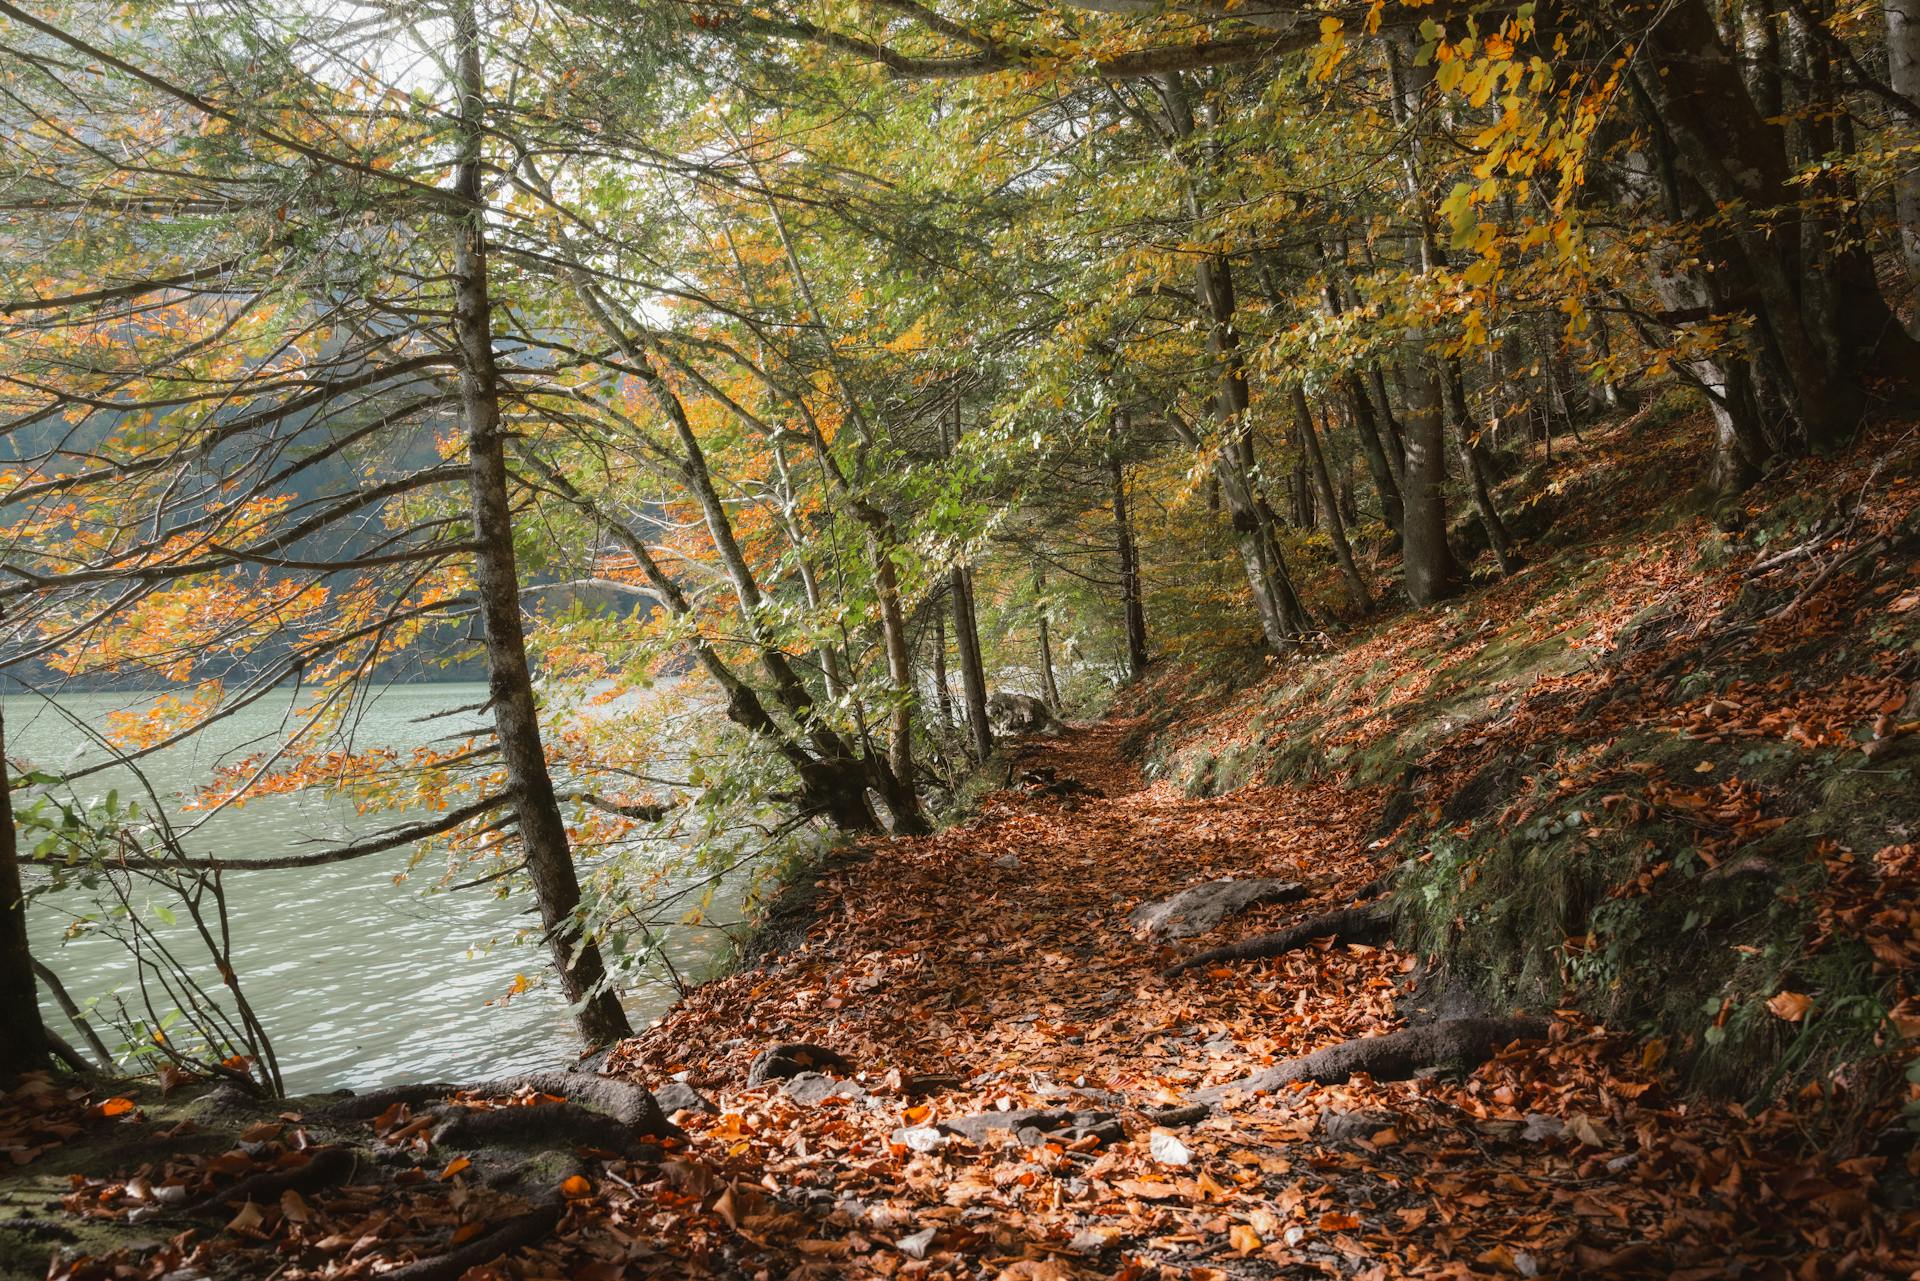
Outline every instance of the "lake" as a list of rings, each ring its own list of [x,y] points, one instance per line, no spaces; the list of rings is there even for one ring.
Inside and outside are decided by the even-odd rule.
[[[512,943],[516,930],[535,926],[530,891],[500,901],[484,889],[425,894],[434,870],[395,885],[409,855],[404,849],[347,862],[295,870],[230,873],[225,877],[237,972],[248,998],[272,1039],[290,1093],[374,1086],[408,1080],[469,1079],[568,1062],[579,1048],[558,991],[542,985],[505,1001],[516,973],[538,981],[548,965],[545,948]],[[342,842],[407,820],[392,812],[359,816],[345,798],[309,792],[261,798],[213,815],[185,842],[189,852],[236,857],[282,853]],[[480,704],[487,695],[478,683],[393,685],[374,695],[356,721],[354,747],[413,747],[426,739],[485,728],[473,711],[422,723],[420,718]],[[270,697],[209,729],[202,738],[143,759],[142,770],[181,822],[193,821],[174,796],[205,781],[221,758],[261,749],[277,741],[287,703]],[[121,945],[104,937],[61,938],[67,916],[48,898],[29,906],[29,929],[34,951],[81,1003],[116,989],[133,992],[131,958]],[[107,755],[41,698],[10,694],[4,700],[7,751],[16,763],[53,772],[84,767]],[[681,975],[699,975],[724,947],[716,931],[689,927],[670,932],[665,945]],[[61,694],[58,707],[98,731],[111,711],[146,705],[149,695],[125,693]],[[630,1017],[638,1027],[672,1003],[674,992],[663,982],[623,992]],[[135,797],[138,785],[123,771],[106,771],[77,782],[78,795],[98,797],[117,787],[123,800]],[[42,991],[48,1024],[77,1045],[79,1037]]]

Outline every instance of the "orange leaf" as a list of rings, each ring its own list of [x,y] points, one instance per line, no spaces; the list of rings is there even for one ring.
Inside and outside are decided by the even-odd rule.
[[[115,1096],[106,1099],[94,1106],[92,1110],[95,1116],[107,1118],[122,1116],[135,1110],[135,1104],[130,1098]]]
[[[451,1161],[438,1176],[442,1182],[453,1178],[471,1167],[472,1163],[468,1157],[458,1157]],[[575,1178],[584,1185],[587,1181],[577,1176],[567,1182],[572,1183]],[[563,1183],[563,1191],[567,1187]],[[581,1195],[585,1194],[584,1190]]]
[[[1235,1224],[1230,1227],[1228,1235],[1231,1248],[1242,1253],[1251,1253],[1260,1249],[1262,1245],[1261,1239],[1251,1226],[1244,1224]]]
[[[1346,1231],[1360,1227],[1361,1220],[1358,1215],[1345,1212],[1327,1212],[1320,1217],[1318,1225],[1322,1231]]]
[[[1777,1017],[1787,1022],[1799,1022],[1816,1009],[1814,1002],[1806,995],[1788,990],[1782,990],[1767,1000],[1767,1009]]]

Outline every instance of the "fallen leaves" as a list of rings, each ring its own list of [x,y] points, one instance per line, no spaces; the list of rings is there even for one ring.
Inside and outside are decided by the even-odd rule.
[[[1816,1009],[1814,1001],[1805,994],[1788,990],[1781,990],[1766,1001],[1767,1008],[1775,1017],[1791,1023],[1800,1022]]]
[[[1098,789],[1068,807],[1030,788],[989,795],[977,820],[931,837],[897,840],[821,876],[813,928],[783,961],[701,987],[614,1056],[614,1069],[646,1081],[683,1080],[714,1096],[721,1114],[678,1113],[688,1137],[652,1169],[611,1163],[560,1184],[567,1215],[556,1239],[505,1264],[518,1274],[602,1281],[709,1274],[813,1278],[1239,1278],[1280,1274],[1396,1277],[1779,1275],[1818,1259],[1822,1276],[1911,1274],[1920,1219],[1885,1209],[1882,1188],[1920,1175],[1920,1158],[1806,1150],[1806,1117],[1865,1105],[1846,1082],[1746,1110],[1684,1097],[1681,1071],[1699,1048],[1679,1035],[1641,1040],[1564,1009],[1552,1042],[1506,1052],[1467,1075],[1298,1087],[1180,1126],[1159,1118],[1193,1091],[1350,1038],[1397,1029],[1429,990],[1414,957],[1394,946],[1327,946],[1166,982],[1163,955],[1118,928],[1132,904],[1217,876],[1281,876],[1310,884],[1311,901],[1253,909],[1222,932],[1251,935],[1342,904],[1392,865],[1377,854],[1381,792],[1322,782],[1253,787],[1204,800],[1138,777],[1122,751],[1135,726],[1120,720],[1021,751],[1018,760]],[[1579,659],[1512,690],[1451,688],[1439,651],[1464,664],[1525,625],[1524,609],[1564,623],[1576,594],[1526,574],[1450,609],[1381,627],[1326,659],[1321,746],[1349,757],[1430,716],[1436,700],[1486,697],[1488,717],[1439,727],[1419,804],[1430,815],[1487,759],[1553,746],[1559,786],[1596,788],[1590,822],[1679,824],[1702,864],[1737,885],[1773,885],[1774,841],[1752,882],[1744,845],[1778,833],[1797,798],[1740,761],[1747,750],[1843,752],[1902,730],[1911,678],[1890,666],[1821,676],[1757,673],[1669,697],[1644,680],[1667,659],[1658,642],[1710,627],[1743,588],[1738,569],[1699,570],[1684,530],[1634,560],[1603,564],[1577,597],[1592,631],[1555,641]],[[419,1172],[419,1200],[335,1194],[262,1202],[242,1230],[310,1253],[311,1273],[348,1276],[390,1266],[435,1233],[473,1240],[516,1208],[467,1206],[452,1229],[446,1197],[481,1185],[460,1153],[433,1153],[427,1118],[396,1106],[372,1127]],[[1826,842],[1810,849],[1824,934],[1865,943],[1878,973],[1910,975],[1920,963],[1920,852],[1904,838],[1869,855]],[[814,1107],[742,1080],[755,1052],[774,1041],[818,1042],[846,1054],[868,1096]],[[101,1215],[196,1196],[252,1167],[209,1162],[75,1188],[73,1203]],[[1798,972],[1779,972],[1698,1016],[1701,1027],[1818,1025],[1820,989]],[[939,1128],[957,1118],[1028,1108],[1111,1111],[1125,1133],[1102,1143],[1002,1131],[971,1139]],[[1276,688],[1301,679],[1298,665],[1200,708],[1183,728],[1208,752],[1254,741]],[[1702,752],[1597,778],[1598,745],[1631,724]],[[1768,626],[1770,643],[1839,633],[1838,579],[1815,601]],[[1620,893],[1660,895],[1696,872],[1662,849]],[[1907,988],[1884,1022],[1889,1049],[1909,1054],[1920,1035],[1920,997]],[[1597,964],[1609,940],[1587,920],[1566,923],[1568,959]],[[1634,614],[1670,607],[1669,631],[1635,632]],[[522,1098],[460,1100],[475,1108],[536,1105]],[[1526,797],[1484,820],[1522,822]]]

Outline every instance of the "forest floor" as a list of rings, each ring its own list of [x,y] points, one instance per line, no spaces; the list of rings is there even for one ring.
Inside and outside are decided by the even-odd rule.
[[[1166,966],[1200,946],[1149,943],[1127,924],[1133,906],[1211,877],[1271,876],[1304,883],[1310,897],[1235,916],[1225,938],[1346,903],[1382,869],[1365,836],[1377,818],[1374,798],[1332,786],[1251,788],[1204,800],[1143,779],[1120,750],[1132,726],[1119,720],[1021,746],[1015,768],[1054,780],[992,793],[974,820],[931,837],[884,842],[822,881],[813,929],[790,955],[703,987],[619,1055],[621,1075],[691,1083],[720,1110],[675,1112],[685,1135],[638,1159],[602,1158],[568,1187],[556,1232],[503,1263],[451,1274],[480,1277],[1066,1277],[1443,1276],[1909,1276],[1920,1264],[1920,1220],[1875,1205],[1883,1158],[1823,1159],[1806,1151],[1796,1114],[1687,1102],[1649,1045],[1566,1016],[1541,1043],[1511,1045],[1474,1070],[1285,1090],[1228,1104],[1196,1122],[1156,1125],[1155,1111],[1305,1051],[1448,1014],[1409,955],[1392,946],[1314,944],[1280,957],[1166,977]],[[418,1179],[384,1190],[354,1184],[259,1196],[221,1209],[225,1231],[156,1230],[160,1248],[56,1264],[51,1277],[377,1276],[438,1253],[426,1242],[512,1212],[460,1168],[461,1148],[405,1134],[405,1113],[366,1118],[366,1143]],[[155,1204],[156,1189],[219,1169],[220,1152],[155,1158],[142,1179],[73,1175],[65,1209],[99,1217]],[[258,1120],[224,1159],[233,1174],[285,1167],[311,1128],[298,1100]],[[747,1086],[750,1062],[771,1043],[818,1043],[845,1057],[844,1087],[810,1076]],[[68,1109],[80,1127],[179,1127],[151,1099],[136,1107],[73,1098]],[[1080,1138],[967,1124],[1010,1108],[1077,1114],[1054,1122],[1015,1112],[1036,1128],[1078,1126]]]
[[[1809,484],[1799,471],[1773,477],[1734,518],[1665,515],[1681,467],[1625,428],[1559,464],[1560,518],[1529,537],[1530,567],[1453,605],[1371,622],[1290,665],[1207,678],[1168,670],[1106,720],[1014,746],[1005,779],[964,822],[931,836],[870,842],[829,864],[784,952],[698,988],[603,1067],[652,1089],[671,1114],[605,1127],[606,1098],[564,1103],[564,1075],[345,1103],[332,1097],[253,1105],[231,1094],[30,1080],[0,1100],[0,1144],[22,1171],[0,1189],[0,1271],[78,1281],[216,1276],[295,1278],[905,1278],[1608,1277],[1920,1277],[1920,1151],[1900,1110],[1920,1088],[1900,1083],[1920,1034],[1920,858],[1913,844],[1920,602],[1915,441]],[[1140,906],[1219,877],[1298,883],[1188,939],[1148,938],[1129,919]],[[1218,1091],[1306,1055],[1416,1029],[1414,1053],[1373,1055],[1357,1075],[1319,1057],[1311,1080]],[[1309,938],[1273,955],[1177,963],[1305,921]],[[1525,994],[1539,1025],[1462,1023],[1493,990]],[[1320,920],[1382,890],[1397,872],[1398,921],[1361,915]],[[1415,930],[1425,953],[1493,979],[1470,990],[1416,960]],[[1766,1088],[1724,1088],[1759,1063]],[[1718,1045],[1722,1089],[1703,1088]]]

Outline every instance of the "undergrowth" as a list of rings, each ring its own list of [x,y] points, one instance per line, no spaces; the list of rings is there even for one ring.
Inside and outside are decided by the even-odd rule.
[[[1448,604],[1367,620],[1288,660],[1263,662],[1236,651],[1160,673],[1129,696],[1122,710],[1140,718],[1132,744],[1148,771],[1200,796],[1265,784],[1331,779],[1376,792],[1382,817],[1373,842],[1390,868],[1402,938],[1495,1008],[1576,1009],[1647,1037],[1647,1054],[1676,1058],[1701,1090],[1756,1102],[1814,1083],[1821,1107],[1843,1113],[1895,1087],[1919,1026],[1915,830],[1920,827],[1920,523],[1915,431],[1886,429],[1840,466],[1784,468],[1732,503],[1701,493],[1675,504],[1672,479],[1701,471],[1686,439],[1643,415],[1557,457],[1542,501],[1524,512],[1529,563],[1509,579],[1477,582]],[[1537,461],[1514,472],[1541,481]]]

